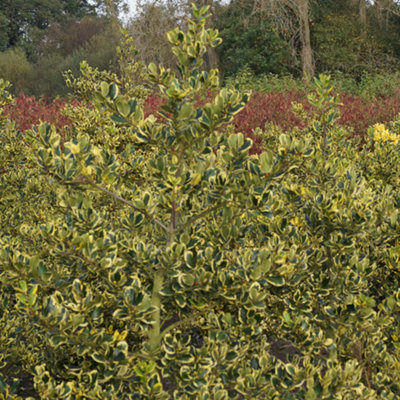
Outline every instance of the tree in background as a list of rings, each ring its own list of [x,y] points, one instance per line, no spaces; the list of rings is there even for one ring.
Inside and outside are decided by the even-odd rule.
[[[316,64],[317,70],[338,70],[345,73],[351,73],[359,64],[359,55],[361,48],[361,43],[360,28],[357,13],[357,5],[355,1],[341,0],[320,0],[315,4],[314,11],[314,19],[312,27]]]
[[[3,0],[0,3],[0,17],[7,20],[6,32],[7,40],[6,47],[21,45],[32,29],[38,29],[43,30],[49,27],[52,22],[59,22],[74,18],[81,18],[86,15],[95,15],[96,8],[87,0]]]
[[[229,0],[194,0],[198,7],[208,5],[213,16],[207,20],[208,28],[218,28],[224,41],[218,52],[211,48],[207,51],[204,68],[208,70],[218,66],[222,75],[231,75],[244,68],[248,68],[255,74],[272,73],[280,75],[290,73],[297,76],[312,77],[316,71],[340,71],[358,78],[365,72],[384,71],[392,72],[400,68],[400,0]],[[22,90],[27,94],[44,95],[64,95],[68,92],[61,74],[66,70],[79,74],[79,63],[85,59],[94,67],[116,71],[116,47],[120,39],[121,13],[127,10],[126,0],[0,0],[0,78],[12,81],[14,94]],[[139,0],[136,13],[125,26],[139,53],[138,58],[145,63],[156,62],[176,70],[175,60],[163,33],[175,27],[185,28],[189,14],[191,0]],[[16,58],[21,61],[14,72]]]
[[[356,6],[358,6],[358,12],[360,28],[360,32],[361,38],[365,40],[367,35],[367,7],[366,0],[352,0],[356,2]]]
[[[319,71],[340,71],[358,78],[365,72],[384,71],[395,71],[399,66],[399,60],[396,55],[396,49],[399,37],[399,24],[393,23],[388,31],[380,28],[381,13],[377,13],[376,5],[359,0],[348,1],[344,0],[320,0],[315,3],[313,14],[312,36],[313,46],[315,52],[316,66]]]
[[[18,94],[21,92],[24,92],[25,88],[32,82],[33,74],[34,74],[33,67],[28,61],[25,53],[19,48],[10,48],[0,54],[0,75],[5,76],[11,81],[13,82],[13,91]]]
[[[379,0],[373,1],[359,0],[271,0],[244,1],[232,0],[228,5],[220,4],[217,19],[217,25],[225,42],[220,47],[222,69],[226,69],[226,73],[231,74],[231,59],[238,67],[255,65],[260,70],[263,64],[260,64],[263,52],[269,55],[269,59],[281,75],[287,71],[287,64],[291,65],[290,72],[297,72],[300,63],[302,75],[311,76],[315,68],[318,72],[338,70],[359,78],[364,71],[371,72],[394,71],[399,68],[400,7],[399,2],[391,0]],[[269,31],[270,26],[290,48],[289,63],[274,64],[285,47],[272,45],[272,53],[270,49],[272,36]],[[253,72],[258,73],[257,68],[252,68]]]
[[[398,2],[393,0],[374,0],[373,5],[377,18],[379,24],[379,28],[382,29],[388,30],[390,23],[391,16],[395,15],[400,16],[400,6]]]
[[[4,51],[6,48],[8,40],[7,30],[8,20],[5,16],[5,15],[0,13],[0,51]]]
[[[126,10],[126,2],[122,0],[100,0],[93,2],[86,0],[6,0],[0,3],[0,26],[7,26],[3,32],[0,28],[0,51],[7,49],[4,53],[0,53],[0,77],[12,82],[14,95],[21,91],[39,96],[65,95],[68,91],[62,75],[65,70],[71,70],[78,73],[80,62],[85,59],[94,67],[105,69],[113,69],[116,56],[116,47],[119,41],[119,30],[121,26],[119,20],[120,12]],[[18,64],[17,73],[14,66],[15,56],[25,62]]]
[[[220,59],[220,68],[224,71],[224,75],[229,76],[235,74],[242,69],[247,68],[256,75],[266,73],[272,73],[276,74],[285,73],[295,73],[297,64],[294,58],[291,56],[290,45],[274,26],[264,13],[255,11],[256,1],[249,1],[235,0],[227,5],[219,5],[216,18],[217,23],[216,27],[220,30],[223,41],[218,48]]]
[[[96,19],[96,26],[100,29],[94,33],[88,28],[93,28],[89,20],[83,19],[81,24],[77,24],[77,33],[81,31],[83,35],[68,35],[65,31],[53,31],[54,36],[47,36],[47,40],[44,44],[44,50],[35,66],[35,79],[32,80],[30,88],[31,92],[37,95],[53,96],[56,94],[61,95],[65,95],[70,92],[65,83],[63,78],[63,74],[66,70],[70,70],[75,74],[79,74],[80,68],[80,64],[84,59],[92,66],[101,70],[108,69],[112,71],[116,71],[116,47],[119,42],[119,32],[113,28],[111,24],[103,19]],[[53,46],[47,47],[45,45],[53,40]],[[75,24],[71,21],[70,29],[74,28]],[[100,21],[104,22],[103,26]],[[56,35],[60,32],[60,36]]]
[[[170,49],[164,33],[176,27],[184,28],[186,25],[186,18],[190,16],[191,4],[194,3],[199,7],[208,6],[211,14],[207,21],[207,28],[212,29],[218,25],[218,16],[216,15],[216,10],[218,3],[212,0],[168,0],[164,1],[156,0],[146,0],[137,2],[136,6],[137,12],[134,17],[130,19],[127,29],[133,38],[135,46],[138,50],[140,59],[145,63],[154,62],[160,63],[170,68],[175,69],[175,58]],[[207,70],[218,68],[219,64],[219,56],[217,52],[213,47],[208,47],[205,56],[205,63],[204,68]]]
[[[400,51],[399,39],[400,35],[400,4],[392,0],[375,0],[369,11],[370,11],[371,19],[374,23],[370,24],[370,28],[373,33],[379,40],[380,45],[383,47],[383,51],[397,58]]]
[[[314,77],[314,67],[313,54],[311,45],[310,22],[310,0],[258,0],[258,9],[263,12],[267,13],[268,17],[275,27],[285,34],[295,46],[299,48],[303,76],[309,78]]]
[[[244,2],[231,1],[227,7],[241,7],[243,20],[245,31],[249,26],[249,21],[256,21],[258,33],[256,39],[261,45],[261,41],[265,40],[267,49],[265,53],[270,54],[270,45],[273,50],[277,43],[279,38],[284,39],[291,49],[292,55],[292,71],[295,67],[299,56],[301,63],[301,69],[303,76],[310,78],[314,75],[314,70],[313,53],[311,45],[310,20],[310,0],[256,0],[253,2]],[[281,41],[278,46],[279,50],[285,52],[285,45]],[[246,40],[243,40],[240,49],[245,51],[247,44]],[[286,63],[282,63],[283,68],[279,72],[286,72],[287,67]],[[228,35],[227,36],[221,28],[221,36],[226,39]],[[227,25],[233,27],[233,23]],[[254,64],[258,62],[255,58]],[[236,61],[240,63],[240,59]]]
[[[36,50],[38,56],[57,52],[66,57],[81,47],[95,36],[101,34],[104,30],[104,26],[108,23],[105,19],[97,17],[86,16],[79,20],[71,20],[63,24],[57,23],[53,23],[47,30],[41,41],[37,45],[35,50]]]
[[[157,64],[162,64],[166,67],[174,69],[176,62],[165,35],[165,32],[169,31],[176,27],[183,27],[184,23],[184,17],[188,15],[187,4],[177,0],[162,1],[156,0],[140,1],[137,4],[137,14],[128,22],[127,29],[128,33],[132,36],[134,45],[138,51],[138,56],[140,60],[146,64],[153,62]]]
[[[197,2],[199,7],[203,7],[206,6],[210,8],[210,15],[207,20],[206,27],[210,29],[215,29],[217,22],[217,18],[215,14],[215,8],[216,2],[213,0],[198,0]],[[215,48],[211,46],[207,46],[207,51],[205,56],[206,58],[206,66],[208,70],[215,69],[219,68],[220,61],[218,52]]]

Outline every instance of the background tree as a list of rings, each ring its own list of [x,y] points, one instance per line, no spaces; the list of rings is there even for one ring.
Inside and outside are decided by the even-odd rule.
[[[66,70],[70,69],[74,72],[79,72],[79,64],[85,58],[92,66],[103,69],[114,68],[116,55],[115,50],[119,40],[119,30],[121,26],[119,21],[120,13],[126,9],[126,4],[124,0],[100,0],[96,2],[73,0],[7,1],[0,3],[0,24],[6,25],[7,29],[0,36],[0,50],[8,48],[11,53],[0,54],[0,61],[3,67],[0,73],[0,77],[12,82],[14,95],[22,91],[29,94],[53,96],[57,95],[65,95],[67,91],[62,74]],[[14,51],[23,62],[18,67],[18,74],[14,70],[15,66],[11,62],[16,58],[10,56]]]
[[[187,14],[186,5],[178,0],[171,0],[166,2],[162,2],[158,0],[150,1],[139,1],[137,5],[137,12],[135,16],[129,20],[127,27],[128,33],[132,36],[134,45],[138,51],[138,58],[146,64],[152,62],[159,63],[170,68],[175,68],[176,62],[164,33],[178,26],[183,28],[184,22],[184,18]]]
[[[217,18],[215,14],[215,0],[199,0],[197,2],[200,7],[208,6],[210,10],[210,16],[207,20],[206,24],[207,28],[214,29],[217,22]],[[209,69],[214,69],[219,67],[219,55],[217,51],[214,47],[208,46],[206,55],[207,67]]]
[[[0,51],[4,51],[6,48],[8,40],[7,29],[8,24],[8,20],[4,14],[0,13]]]
[[[3,0],[0,4],[0,13],[6,18],[8,22],[6,30],[7,40],[6,47],[16,46],[21,43],[32,28],[37,28],[43,30],[49,27],[52,22],[59,22],[67,20],[71,18],[80,18],[86,15],[94,15],[96,7],[87,0]]]
[[[9,48],[4,52],[0,53],[0,75],[5,76],[11,81],[13,82],[13,92],[18,94],[23,91],[29,86],[34,74],[33,67],[28,61],[25,53],[19,48]]]
[[[296,60],[291,55],[289,42],[284,39],[283,35],[279,34],[269,19],[260,12],[254,12],[255,5],[255,1],[247,1],[235,0],[226,5],[221,4],[217,9],[216,15],[217,27],[221,33],[222,43],[218,48],[220,59],[220,66],[226,76],[234,75],[243,68],[247,68],[256,75],[264,73],[272,73],[277,74],[290,72],[295,74],[296,70]]]
[[[376,12],[376,5],[356,0],[350,2],[343,0],[318,1],[314,4],[313,11],[312,40],[315,54],[316,68],[320,71],[340,71],[358,78],[365,72],[384,71],[395,71],[399,66],[399,61],[396,55],[396,48],[399,36],[398,25],[393,24],[389,31],[380,28],[380,14]]]
[[[360,33],[362,38],[365,39],[367,34],[367,9],[366,0],[355,0],[358,5],[359,20],[360,26]]]
[[[277,28],[291,37],[292,43],[299,44],[300,50],[299,50],[301,61],[303,76],[310,78],[315,74],[312,48],[311,44],[310,23],[309,19],[310,15],[310,0],[259,0],[258,5],[259,10],[267,13],[272,22]]]
[[[398,1],[392,0],[374,0],[373,5],[377,18],[379,22],[379,26],[382,30],[382,28],[388,29],[390,18],[393,14],[394,15],[400,16],[400,6]]]

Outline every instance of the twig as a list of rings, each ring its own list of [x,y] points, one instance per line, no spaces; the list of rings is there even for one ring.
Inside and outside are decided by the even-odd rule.
[[[177,230],[178,231],[180,231],[184,229],[188,226],[192,224],[192,223],[206,215],[222,206],[219,203],[218,205],[211,207],[205,210],[199,214],[191,218],[186,222],[180,226]]]
[[[157,219],[151,216],[148,212],[137,207],[134,204],[118,195],[99,185],[94,182],[90,179],[82,175],[80,175],[75,179],[74,183],[86,183],[100,190],[121,202],[131,207],[135,210],[143,214],[144,215],[167,232],[170,232],[171,229],[167,227],[167,226]]]

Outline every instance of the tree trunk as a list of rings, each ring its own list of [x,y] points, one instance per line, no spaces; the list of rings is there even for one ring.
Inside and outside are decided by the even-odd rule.
[[[206,61],[208,69],[213,69],[218,68],[219,64],[219,57],[217,52],[215,48],[210,46],[208,47],[207,48],[207,57]],[[215,19],[213,15],[207,20],[206,27],[207,28],[213,28],[215,25]],[[212,12],[213,0],[200,0],[200,2],[202,6],[206,6],[206,5],[210,6],[210,10],[208,11]]]
[[[358,0],[359,19],[360,27],[360,34],[362,38],[362,39],[366,39],[367,33],[367,19],[366,8],[366,4],[365,0]]]
[[[382,29],[384,25],[383,21],[384,21],[383,9],[382,0],[374,0],[374,7],[376,16],[378,23],[380,29]]]
[[[314,76],[314,68],[310,35],[309,16],[309,0],[296,0],[299,14],[300,32],[300,38],[302,47],[301,52],[302,72],[304,77],[308,80]]]
[[[374,6],[377,17],[378,22],[380,29],[383,29],[388,30],[389,28],[389,19],[391,7],[393,5],[393,1],[391,0],[374,0]]]

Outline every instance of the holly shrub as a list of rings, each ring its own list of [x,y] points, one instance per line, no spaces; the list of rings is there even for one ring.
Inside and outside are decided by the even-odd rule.
[[[201,70],[206,47],[219,45],[218,32],[205,28],[208,7],[194,8],[185,33],[177,28],[167,34],[178,63],[179,74],[151,63],[145,72],[149,87],[156,87],[163,102],[156,115],[143,113],[143,97],[131,97],[125,87],[106,80],[87,92],[94,91],[90,115],[96,126],[86,123],[83,112],[72,117],[71,131],[62,139],[52,125],[43,124],[21,136],[12,123],[2,121],[0,159],[4,167],[1,177],[0,281],[1,289],[0,390],[4,399],[26,393],[26,398],[55,399],[372,399],[399,399],[400,392],[399,184],[399,122],[372,126],[365,146],[348,138],[349,132],[338,124],[340,100],[334,95],[330,78],[323,75],[315,80],[315,91],[307,97],[312,116],[304,116],[307,124],[285,132],[273,124],[257,131],[263,141],[263,152],[249,156],[252,141],[229,125],[249,100],[249,94],[219,87],[218,70]],[[30,382],[31,393],[16,382]]]

